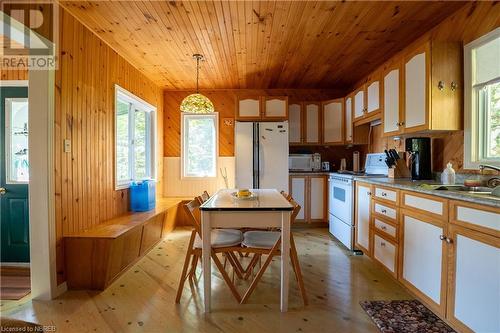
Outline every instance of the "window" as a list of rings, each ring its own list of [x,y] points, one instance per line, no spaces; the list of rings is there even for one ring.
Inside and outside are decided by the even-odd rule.
[[[479,165],[483,163],[496,165],[500,166],[500,28],[497,29],[466,45],[464,49],[465,79],[465,122],[464,167],[468,169],[477,169]]]
[[[115,90],[116,97],[115,118],[115,133],[116,131],[115,152],[116,188],[119,189],[128,187],[131,181],[137,181],[155,178],[155,135],[156,109],[133,94],[116,85]]]
[[[205,114],[182,113],[181,119],[182,123],[182,177],[216,177],[216,171],[217,149],[218,117],[217,113]]]
[[[5,115],[6,151],[7,184],[29,183],[29,169],[28,146],[28,98],[5,98],[6,111]]]

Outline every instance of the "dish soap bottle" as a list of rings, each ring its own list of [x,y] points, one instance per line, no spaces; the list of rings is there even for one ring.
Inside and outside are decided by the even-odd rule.
[[[447,166],[443,171],[441,175],[441,183],[443,184],[450,185],[454,185],[455,183],[455,172],[453,168],[452,169],[452,164],[450,161],[447,165]]]

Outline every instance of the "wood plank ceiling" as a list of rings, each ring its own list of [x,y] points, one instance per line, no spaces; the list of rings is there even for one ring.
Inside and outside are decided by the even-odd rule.
[[[105,1],[62,1],[63,6],[125,58],[160,86],[166,89],[190,89],[195,87],[195,63],[191,57],[194,52],[206,55],[200,73],[200,88],[348,88],[409,43],[462,6],[464,2],[437,2],[415,1],[378,2],[294,1]]]

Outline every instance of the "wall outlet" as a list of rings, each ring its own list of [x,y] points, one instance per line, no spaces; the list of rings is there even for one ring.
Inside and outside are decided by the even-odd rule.
[[[65,153],[70,153],[71,151],[71,140],[67,139],[65,139],[64,142],[64,147],[63,149]]]

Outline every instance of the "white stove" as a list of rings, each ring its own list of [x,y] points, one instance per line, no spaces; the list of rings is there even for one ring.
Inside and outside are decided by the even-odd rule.
[[[385,154],[367,154],[365,165],[365,172],[361,173],[356,173],[347,171],[334,173],[330,174],[329,181],[329,230],[331,234],[341,242],[350,250],[354,250],[354,181],[354,177],[387,177],[388,172],[388,168],[385,162]]]

